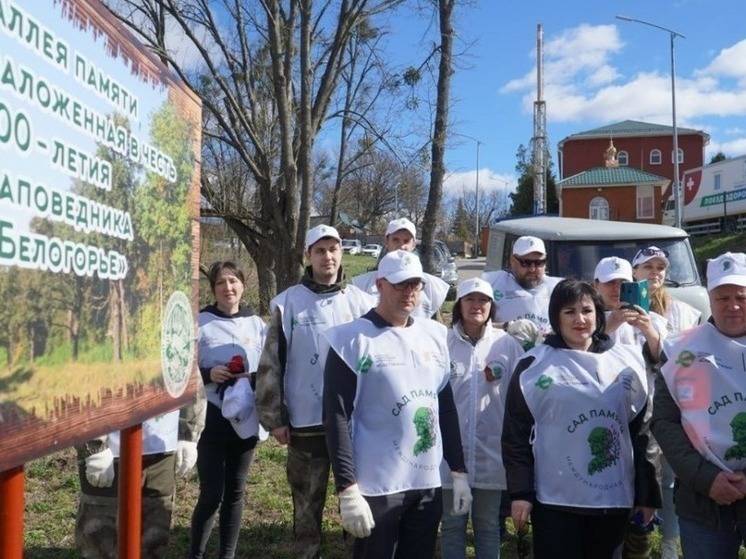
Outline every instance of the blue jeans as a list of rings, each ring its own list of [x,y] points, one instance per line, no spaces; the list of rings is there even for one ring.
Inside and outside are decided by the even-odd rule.
[[[498,559],[500,555],[500,525],[499,521],[500,513],[501,491],[472,488],[473,503],[470,512],[475,539],[476,559]],[[453,504],[453,491],[449,489],[443,489],[443,514],[441,528],[441,553],[442,559],[464,559],[466,547],[466,534],[468,515],[457,516],[452,514]]]
[[[684,559],[737,559],[740,545],[744,542],[744,536],[746,536],[746,525],[742,523],[731,522],[726,524],[719,530],[702,526],[699,522],[679,517],[680,536]]]

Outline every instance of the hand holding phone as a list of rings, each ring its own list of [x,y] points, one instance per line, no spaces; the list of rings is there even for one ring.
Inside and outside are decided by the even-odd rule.
[[[647,280],[635,282],[621,282],[620,299],[623,305],[623,308],[638,307],[642,308],[645,312],[649,312],[650,308],[650,301],[649,297],[648,284]]]

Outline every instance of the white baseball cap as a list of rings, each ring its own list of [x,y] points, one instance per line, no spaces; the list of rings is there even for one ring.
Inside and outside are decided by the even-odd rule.
[[[398,218],[390,221],[386,229],[385,235],[387,236],[398,231],[403,229],[409,231],[414,238],[416,238],[416,227],[409,219],[405,218]]]
[[[493,291],[491,285],[483,279],[476,277],[461,281],[457,287],[457,300],[471,293],[480,293],[485,295],[494,301]]]
[[[307,252],[312,245],[323,238],[328,237],[336,239],[341,243],[341,238],[336,228],[325,224],[321,224],[307,231],[305,239],[305,249]]]
[[[539,238],[531,236],[521,236],[514,242],[513,246],[512,255],[521,256],[534,252],[538,252],[546,256],[546,250],[544,242]]]
[[[746,254],[742,253],[737,253],[727,252],[715,258],[708,260],[707,269],[707,288],[709,292],[722,285],[730,284],[738,286],[746,287]]]
[[[632,261],[632,266],[636,267],[654,258],[659,258],[665,262],[666,267],[668,267],[670,263],[668,259],[668,252],[655,246],[649,246],[649,247],[641,249],[637,252]]]
[[[604,283],[619,279],[626,281],[633,281],[632,265],[627,260],[614,256],[601,259],[596,266],[594,273],[594,278],[600,282]]]
[[[379,263],[377,271],[377,278],[386,279],[389,283],[396,284],[415,278],[423,278],[424,274],[420,260],[417,255],[407,251],[400,250],[396,250],[385,255]]]

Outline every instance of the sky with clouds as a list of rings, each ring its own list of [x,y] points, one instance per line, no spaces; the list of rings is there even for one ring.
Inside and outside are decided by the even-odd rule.
[[[479,188],[500,188],[515,183],[516,146],[529,143],[532,132],[532,115],[536,89],[536,24],[543,23],[544,33],[545,95],[551,155],[557,161],[556,144],[572,133],[627,119],[671,125],[670,39],[668,33],[635,23],[614,19],[617,14],[647,20],[678,31],[686,37],[676,39],[676,93],[678,125],[700,129],[711,135],[707,158],[722,149],[728,156],[746,155],[746,2],[742,0],[628,0],[624,2],[555,1],[507,2],[495,0],[479,0],[456,15],[457,47],[462,53],[454,76],[452,90],[454,131],[480,140]],[[447,189],[458,191],[475,183],[476,142],[462,139],[452,141],[447,152]],[[404,58],[423,49],[418,43],[428,22],[404,17],[392,25],[393,52]]]
[[[746,153],[746,0],[626,0],[622,2],[593,2],[585,0],[510,2],[503,0],[472,0],[457,8],[455,20],[457,61],[452,83],[451,136],[446,154],[446,192],[457,193],[474,186],[479,141],[479,188],[489,190],[515,187],[516,147],[530,142],[536,85],[536,25],[542,22],[544,30],[545,95],[551,156],[557,161],[556,144],[570,134],[627,119],[671,125],[670,37],[666,32],[614,18],[618,14],[645,20],[674,29],[686,37],[676,39],[676,90],[678,125],[704,130],[711,136],[706,158],[721,150],[730,157]],[[383,23],[388,31],[386,55],[394,69],[418,66],[429,49],[437,25],[428,11],[402,9]],[[171,29],[170,43],[183,59],[197,58],[197,53],[176,29]],[[332,149],[331,136],[317,144]]]

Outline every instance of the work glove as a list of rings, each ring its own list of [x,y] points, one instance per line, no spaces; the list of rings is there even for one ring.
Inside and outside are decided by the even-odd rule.
[[[518,341],[525,351],[529,350],[543,342],[543,336],[537,326],[531,321],[527,319],[517,319],[507,323],[505,328],[506,332],[512,336]]]
[[[340,512],[342,520],[342,525],[345,530],[357,538],[364,538],[368,537],[375,526],[372,513],[369,505],[360,492],[357,484],[353,484],[339,494],[340,508]]]
[[[465,515],[470,511],[472,500],[471,490],[469,486],[467,474],[462,472],[451,472],[453,484],[453,514],[458,515]]]
[[[178,440],[175,456],[175,474],[179,477],[186,477],[189,472],[195,465],[197,458],[197,442]]]
[[[114,456],[110,449],[106,448],[107,449],[91,455],[85,459],[85,467],[86,477],[88,481],[92,486],[101,488],[111,486],[115,477],[114,466]]]

